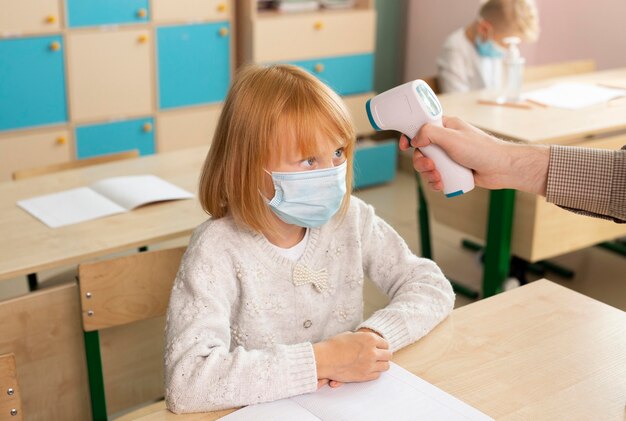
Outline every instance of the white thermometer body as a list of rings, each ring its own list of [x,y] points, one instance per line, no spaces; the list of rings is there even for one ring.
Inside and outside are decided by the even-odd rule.
[[[423,125],[427,123],[442,126],[442,108],[436,96],[427,83],[421,80],[414,80],[386,91],[369,100],[366,105],[367,114],[371,124],[377,130],[395,130],[404,134],[411,140]],[[454,197],[468,192],[474,188],[474,180],[472,171],[452,160],[443,149],[436,145],[430,145],[419,149],[423,154],[433,160],[437,169],[441,175],[445,197]]]

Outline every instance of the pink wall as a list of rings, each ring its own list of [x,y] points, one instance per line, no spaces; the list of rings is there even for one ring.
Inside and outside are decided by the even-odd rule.
[[[580,59],[595,59],[599,69],[626,66],[626,0],[537,0],[540,15],[541,35],[538,42],[524,47],[523,52],[529,64],[541,64]],[[437,72],[435,61],[442,43],[446,36],[451,32],[473,20],[480,4],[481,0],[408,0],[405,67],[404,72],[404,80],[433,75]]]

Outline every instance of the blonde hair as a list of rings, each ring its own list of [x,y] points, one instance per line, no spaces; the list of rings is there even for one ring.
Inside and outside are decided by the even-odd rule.
[[[539,20],[537,8],[534,0],[488,0],[482,6],[479,13],[481,17],[488,21],[493,25],[495,29],[503,32],[513,30],[518,33],[525,39],[529,41],[535,41],[539,35]]]
[[[214,218],[221,218],[230,213],[238,224],[244,224],[256,231],[277,233],[277,223],[261,192],[273,187],[271,178],[264,172],[272,156],[280,156],[284,147],[296,147],[303,157],[318,155],[320,148],[318,141],[320,133],[344,149],[347,162],[346,193],[339,214],[344,215],[348,208],[352,185],[352,167],[355,133],[349,113],[340,97],[316,78],[300,68],[289,65],[275,65],[269,66],[249,65],[238,72],[228,93],[217,127],[210,150],[203,167],[199,189],[199,200],[204,210]],[[289,145],[279,140],[279,129],[289,127],[294,136]]]

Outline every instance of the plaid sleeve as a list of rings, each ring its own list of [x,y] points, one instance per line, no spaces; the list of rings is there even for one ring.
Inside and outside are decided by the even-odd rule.
[[[577,213],[611,220],[622,223],[626,222],[626,145],[620,151],[552,145],[550,149],[550,154],[546,195],[547,201]]]

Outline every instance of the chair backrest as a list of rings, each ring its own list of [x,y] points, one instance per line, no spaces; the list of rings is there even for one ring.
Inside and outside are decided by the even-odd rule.
[[[13,180],[19,180],[66,170],[80,168],[127,159],[139,157],[139,150],[132,150],[124,152],[111,154],[89,158],[63,163],[49,165],[45,166],[26,169],[15,171],[12,175]]]
[[[82,318],[93,421],[104,421],[108,420],[99,330],[125,325],[161,316],[166,312],[172,285],[186,247],[179,248],[146,252],[104,261],[82,264],[78,268],[78,276]]]
[[[14,354],[9,354],[0,355],[0,420],[23,420],[21,398],[17,380],[17,375],[16,364]]]
[[[81,264],[78,268],[79,288],[80,287],[83,328],[87,332],[123,325],[164,315],[166,311],[170,293],[185,247],[145,252],[99,262]]]
[[[555,77],[573,75],[594,72],[596,69],[596,64],[594,60],[582,60],[578,61],[574,61],[555,63],[545,65],[533,66],[527,66],[524,71],[524,81],[525,83],[538,81]]]

